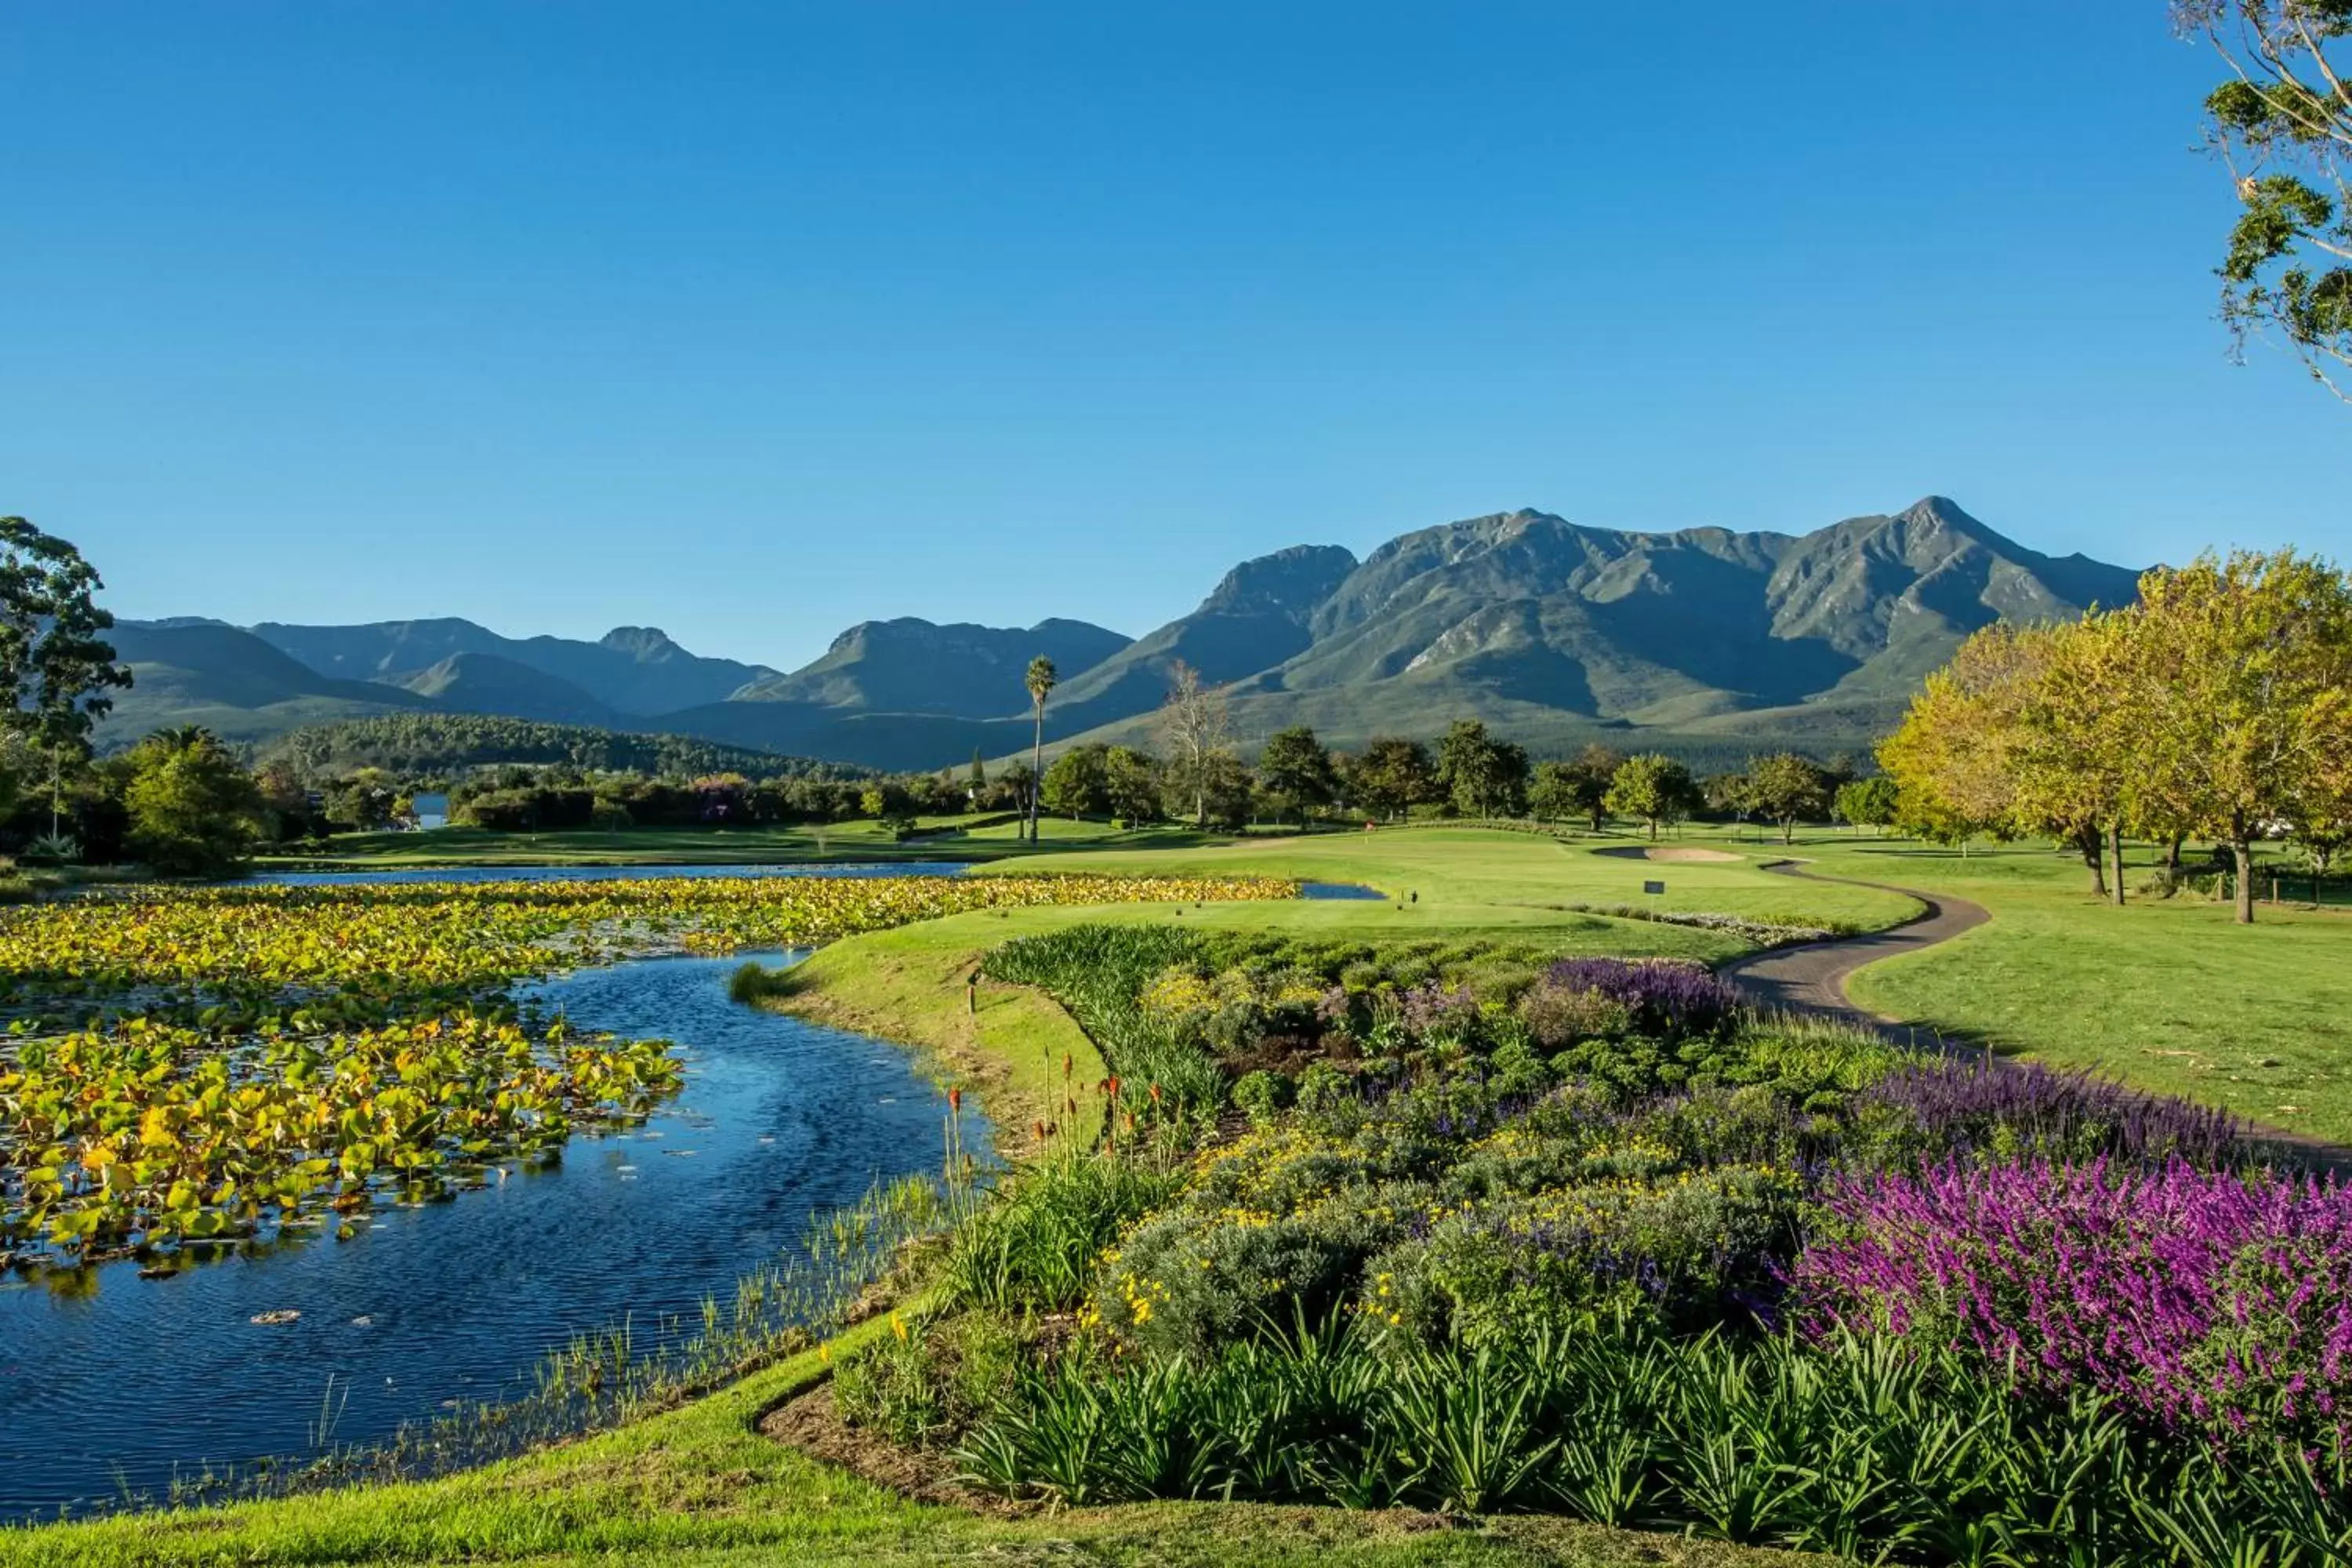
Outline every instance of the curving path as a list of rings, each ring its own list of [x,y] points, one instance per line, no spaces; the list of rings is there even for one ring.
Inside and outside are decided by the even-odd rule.
[[[1718,972],[1754,1000],[1766,1006],[1840,1018],[1874,1027],[1887,1027],[1890,1021],[1860,1008],[1848,999],[1843,985],[1850,973],[1870,963],[1937,945],[1990,919],[1984,907],[1951,895],[1815,874],[1786,860],[1766,865],[1760,868],[1798,879],[1871,888],[1911,897],[1924,906],[1922,913],[1895,927],[1857,936],[1768,951],[1733,961]]]

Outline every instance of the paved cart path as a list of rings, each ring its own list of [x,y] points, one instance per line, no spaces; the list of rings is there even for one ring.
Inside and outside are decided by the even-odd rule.
[[[1907,896],[1923,905],[1923,912],[1898,925],[1878,931],[1760,952],[1734,961],[1719,972],[1755,1001],[1766,1006],[1835,1017],[1873,1026],[1885,1026],[1890,1022],[1854,1005],[1845,994],[1845,980],[1855,970],[1885,958],[1934,946],[1985,922],[1991,917],[1982,906],[1954,896],[1848,879],[1822,877],[1785,860],[1762,867],[1765,870],[1799,879],[1870,888]]]

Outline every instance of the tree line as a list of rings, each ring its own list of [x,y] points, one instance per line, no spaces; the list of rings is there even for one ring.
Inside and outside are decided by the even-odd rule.
[[[2124,900],[2123,840],[2129,836],[2168,844],[2173,871],[2185,839],[2208,837],[2225,847],[2233,868],[2237,920],[2253,920],[2253,844],[2278,836],[2300,841],[2320,871],[2352,837],[2352,578],[2319,559],[2287,551],[2205,555],[2184,568],[2154,568],[2138,581],[2139,602],[2048,626],[1992,625],[1974,634],[1927,683],[1877,756],[1898,787],[1898,821],[1922,835],[1964,845],[1971,836],[2045,836],[2077,847],[2099,895]]]
[[[676,734],[640,733],[500,716],[431,712],[389,714],[304,726],[268,740],[254,749],[257,764],[283,763],[304,778],[330,777],[373,768],[412,777],[460,776],[471,770],[495,765],[565,766],[588,773],[629,773],[677,779],[733,773],[754,780],[806,777],[847,781],[869,776],[871,770]]]

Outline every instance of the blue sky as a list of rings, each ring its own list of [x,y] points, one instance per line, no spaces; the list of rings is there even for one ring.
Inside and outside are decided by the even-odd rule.
[[[2160,0],[1675,5],[1505,5],[528,4],[488,1],[76,4],[1,7],[0,505],[79,542],[106,573],[118,613],[321,622],[461,614],[513,633],[659,624],[696,650],[796,665],[855,619],[907,614],[1011,624],[1075,615],[1136,634],[1190,607],[1232,562],[1297,542],[1370,547],[1402,530],[1528,504],[1599,526],[1808,529],[1939,491],[2034,547],[2140,563],[2230,542],[2352,552],[2352,416],[2275,351],[2230,365],[2210,275],[2232,205],[2219,171],[2193,151],[2210,61],[2169,35]]]

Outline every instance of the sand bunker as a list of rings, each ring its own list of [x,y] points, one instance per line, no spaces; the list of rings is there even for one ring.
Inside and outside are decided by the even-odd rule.
[[[1742,860],[1744,857],[1723,851],[1694,847],[1638,846],[1598,848],[1592,852],[1598,855],[1623,858],[1664,862],[1722,862]]]

